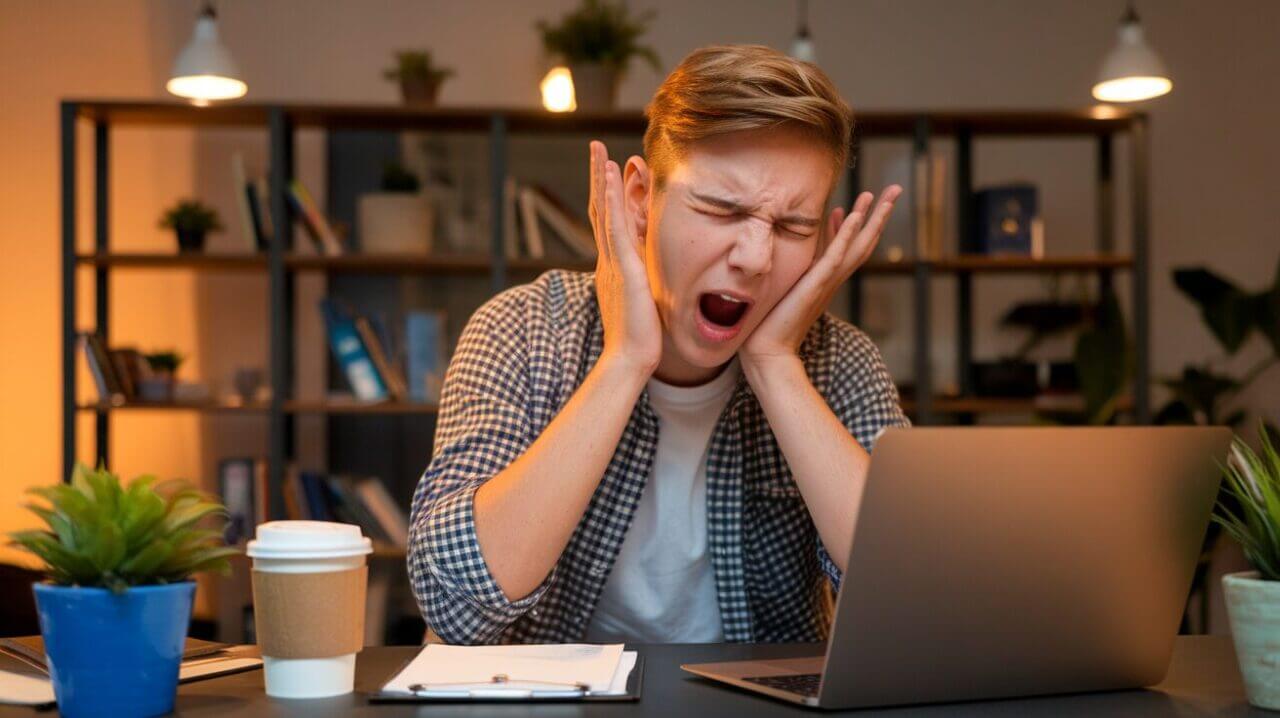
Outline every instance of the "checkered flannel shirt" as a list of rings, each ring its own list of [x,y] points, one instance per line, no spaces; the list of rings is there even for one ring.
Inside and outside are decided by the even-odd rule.
[[[412,502],[407,568],[425,622],[444,642],[461,644],[570,642],[582,640],[651,471],[658,438],[658,421],[643,391],[594,495],[558,561],[538,589],[516,601],[509,600],[494,579],[479,548],[474,519],[475,490],[526,451],[581,384],[603,350],[603,334],[592,274],[556,270],[494,296],[469,319],[446,374],[432,458],[420,479]],[[707,536],[725,639],[732,642],[822,641],[829,627],[832,592],[841,578],[825,549],[764,414],[744,376],[740,380],[711,437],[707,457]],[[899,406],[897,391],[873,343],[853,326],[825,313],[808,332],[799,352],[812,383],[842,423],[868,451],[884,427],[909,424]]]

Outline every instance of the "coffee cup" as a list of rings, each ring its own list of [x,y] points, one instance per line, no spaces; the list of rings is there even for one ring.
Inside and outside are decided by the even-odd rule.
[[[266,693],[275,698],[319,698],[353,692],[356,653],[363,647],[367,574],[366,556],[373,551],[371,542],[356,525],[317,521],[271,521],[256,526],[256,538],[248,543],[246,553],[253,560],[252,579],[256,638],[262,653]]]

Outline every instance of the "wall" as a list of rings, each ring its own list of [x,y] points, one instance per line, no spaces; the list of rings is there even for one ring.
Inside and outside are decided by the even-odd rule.
[[[9,351],[0,369],[0,531],[30,522],[17,507],[23,486],[57,480],[60,469],[57,101],[66,97],[164,97],[163,82],[176,49],[186,42],[197,7],[195,0],[130,0],[119,2],[12,0],[0,5],[0,160],[0,345]],[[1258,0],[1212,3],[1172,0],[1140,5],[1149,36],[1170,67],[1176,90],[1146,107],[1151,114],[1152,358],[1157,375],[1214,356],[1214,345],[1193,309],[1171,286],[1170,267],[1204,262],[1254,288],[1272,279],[1279,247],[1268,201],[1278,188],[1271,169],[1280,165],[1280,145],[1272,134],[1280,102],[1269,90],[1280,70],[1273,29],[1280,25],[1280,3]],[[1054,108],[1087,106],[1095,70],[1112,41],[1123,3],[1073,1],[815,0],[810,18],[821,62],[855,108]],[[379,76],[392,49],[425,46],[460,72],[443,89],[442,102],[453,105],[535,106],[537,80],[545,69],[532,23],[573,6],[570,0],[446,2],[391,0],[375,3],[299,0],[219,2],[224,39],[243,68],[252,100],[392,102],[396,90]],[[180,273],[134,273],[114,284],[113,341],[172,346],[193,356],[183,373],[225,385],[235,365],[265,360],[265,328],[254,324],[266,295],[260,279],[233,276],[206,278]],[[129,130],[114,137],[112,231],[119,248],[162,250],[171,240],[154,225],[159,208],[184,193],[212,198],[226,217],[235,217],[227,182],[226,148],[240,147],[259,158],[263,139],[251,133]],[[1027,176],[1046,188],[1045,218],[1052,251],[1088,248],[1093,224],[1090,148],[1082,143],[1055,141],[1024,147],[1005,142],[980,144],[975,161],[980,183]],[[217,458],[231,451],[257,451],[263,428],[253,420],[166,415],[121,417],[113,446],[117,470],[208,477]],[[714,42],[758,42],[786,48],[794,22],[792,2],[636,0],[632,6],[658,10],[650,38],[667,68],[696,46]],[[1018,341],[994,329],[993,316],[1010,300],[1044,291],[1037,280],[984,279],[979,286],[979,354],[992,357]],[[893,329],[881,342],[897,376],[909,371],[906,291],[890,282],[872,288]],[[950,380],[950,326],[945,282],[936,297],[940,347],[933,360],[940,382]],[[640,108],[662,77],[642,65],[623,82],[621,105]],[[1277,417],[1280,370],[1260,381],[1250,404]],[[306,137],[298,160],[313,185],[322,177],[321,137]],[[887,146],[867,149],[867,181],[893,179]],[[582,184],[584,153],[565,165],[566,183]],[[1239,370],[1262,354],[1257,341],[1230,364]],[[304,357],[307,385],[319,382],[319,357]],[[82,237],[88,238],[90,204],[83,203]],[[235,246],[235,236],[214,237],[216,249]],[[79,321],[86,327],[92,318],[82,304]],[[81,295],[93,286],[86,273]]]

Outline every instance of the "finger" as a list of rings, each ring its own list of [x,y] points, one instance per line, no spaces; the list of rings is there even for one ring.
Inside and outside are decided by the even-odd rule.
[[[639,256],[639,252],[624,210],[621,172],[616,162],[608,160],[605,164],[606,187],[605,191],[606,205],[606,233],[611,252],[625,271],[643,270],[643,264]]]
[[[827,224],[824,231],[825,235],[821,251],[825,252],[827,248],[831,247],[839,230],[843,223],[845,216],[845,212],[842,207],[836,206],[831,210]]]
[[[604,219],[603,186],[604,175],[603,166],[605,151],[603,143],[594,140],[589,143],[590,186],[589,193],[589,213],[598,252],[600,258],[606,259],[610,256]]]
[[[848,246],[856,234],[872,198],[871,192],[862,192],[856,199],[852,210],[836,227],[834,235],[825,253],[831,271],[835,271],[842,263],[848,251]],[[837,208],[843,216],[843,208]]]
[[[873,251],[881,236],[897,200],[901,196],[903,189],[898,185],[889,185],[882,193],[874,211],[858,234],[857,240],[853,242],[850,249],[851,261],[856,262],[855,266],[860,265]]]

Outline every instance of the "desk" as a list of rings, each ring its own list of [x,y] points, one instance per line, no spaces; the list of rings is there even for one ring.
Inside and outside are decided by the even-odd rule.
[[[770,716],[816,716],[841,714],[808,710],[730,689],[692,676],[678,669],[681,663],[802,655],[813,652],[810,645],[749,646],[728,644],[660,645],[645,648],[646,664],[642,700],[627,704],[413,704],[370,704],[358,693],[330,699],[299,701],[269,699],[263,691],[261,670],[181,685],[176,712],[182,716],[357,716],[384,718],[392,716],[424,716],[430,718],[454,716],[535,716],[545,718],[604,716],[611,718],[696,716],[700,718]],[[1055,697],[847,712],[862,717],[889,715],[899,718],[950,716],[1211,716],[1276,715],[1247,706],[1229,638],[1216,636],[1179,637],[1168,677],[1156,690],[1136,690]],[[415,646],[369,647],[358,656],[356,691],[373,691],[413,653]],[[50,716],[55,714],[0,705],[0,716]]]

